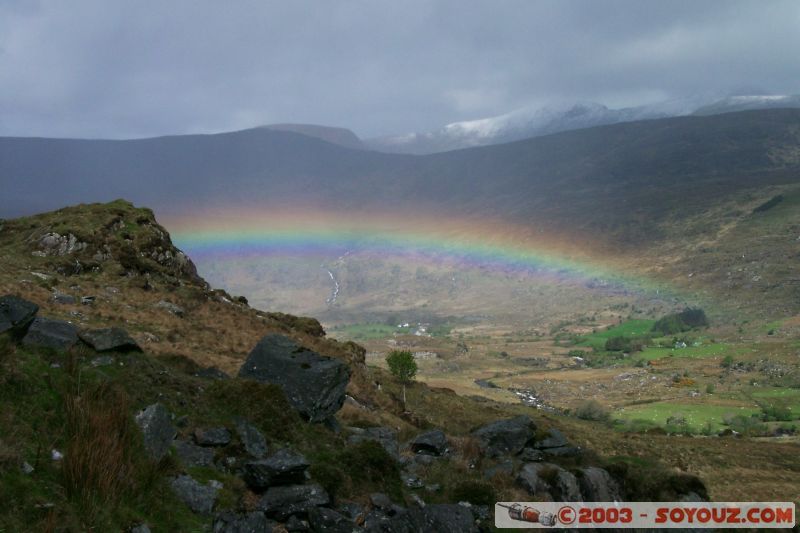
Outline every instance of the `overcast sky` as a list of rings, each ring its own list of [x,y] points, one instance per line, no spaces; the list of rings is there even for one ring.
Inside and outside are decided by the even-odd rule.
[[[278,122],[316,123],[349,127],[362,137],[431,129],[450,122],[499,114],[522,106],[590,99],[618,108],[703,92],[739,92],[800,93],[800,0],[711,1],[507,0],[220,1],[0,0],[0,135],[125,138],[180,133],[225,131]]]

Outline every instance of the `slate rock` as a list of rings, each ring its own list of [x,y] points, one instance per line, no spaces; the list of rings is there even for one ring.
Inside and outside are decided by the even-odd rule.
[[[210,514],[216,501],[218,488],[212,484],[204,485],[187,475],[181,475],[170,482],[173,492],[194,512],[200,514]]]
[[[416,453],[440,456],[444,454],[448,448],[448,443],[445,433],[439,429],[435,429],[418,435],[410,442],[410,448],[412,452]]]
[[[569,443],[564,435],[557,429],[554,428],[549,430],[549,437],[535,443],[534,447],[538,449],[543,449],[564,447],[569,445]]]
[[[136,526],[135,526],[130,529],[130,533],[151,533],[151,529],[145,524],[140,524]]]
[[[606,470],[596,467],[588,467],[581,470],[580,485],[581,492],[585,501],[596,501],[601,502],[622,501],[621,491],[617,483]]]
[[[177,433],[175,428],[172,423],[170,414],[164,406],[158,402],[149,406],[137,414],[135,418],[137,424],[143,433],[145,449],[150,457],[155,460],[160,460],[168,451],[171,444]]]
[[[301,483],[305,480],[306,472],[310,465],[304,456],[287,449],[282,449],[266,459],[246,463],[244,467],[244,479],[249,486],[258,492],[274,485],[283,485]]]
[[[390,428],[386,427],[372,427],[370,428],[351,428],[355,433],[348,437],[348,444],[356,444],[366,441],[373,441],[377,442],[385,449],[388,454],[396,460],[399,460],[399,448],[397,432]]]
[[[287,485],[270,487],[264,494],[257,504],[256,508],[265,512],[267,516],[282,521],[295,514],[305,514],[311,509],[318,506],[326,506],[330,504],[330,498],[327,492],[320,486],[316,484],[308,484],[306,485]]]
[[[241,419],[236,422],[236,431],[239,438],[248,454],[257,459],[262,459],[267,455],[268,449],[264,435],[253,425]]]
[[[22,344],[29,347],[37,347],[48,348],[60,351],[65,351],[69,349],[78,342],[78,328],[70,322],[40,317],[36,317],[29,326],[27,332],[22,340]]]
[[[330,419],[342,407],[350,375],[349,367],[342,361],[321,355],[299,345],[288,337],[277,334],[270,334],[261,339],[240,369],[239,376],[277,385],[282,388],[289,402],[303,418],[313,422],[323,422]]]
[[[229,430],[223,427],[218,427],[216,428],[207,428],[203,429],[199,428],[194,431],[194,438],[196,443],[201,446],[225,446],[231,442],[231,434]]]
[[[183,465],[187,467],[195,467],[199,466],[203,467],[213,465],[214,453],[212,449],[196,445],[190,442],[182,440],[175,440],[174,447],[178,457]]]
[[[535,437],[536,425],[528,416],[521,415],[516,417],[492,422],[474,431],[472,435],[477,439],[482,452],[488,457],[497,457],[505,455],[516,455]]]
[[[9,331],[16,334],[20,334],[30,325],[39,309],[38,305],[13,295],[5,295],[0,298],[0,334]]]
[[[113,327],[107,328],[81,331],[79,334],[80,339],[98,352],[113,351],[127,352],[134,351],[141,352],[142,350],[138,345],[129,335],[125,329]]]
[[[256,511],[243,514],[238,514],[231,511],[225,511],[217,514],[213,522],[212,529],[212,533],[272,533],[273,529],[278,523],[267,519],[263,512]]]
[[[350,519],[335,510],[323,507],[315,507],[308,510],[308,523],[312,532],[349,533],[360,530]]]

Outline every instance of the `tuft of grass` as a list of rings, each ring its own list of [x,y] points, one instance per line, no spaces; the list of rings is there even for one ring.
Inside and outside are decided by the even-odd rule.
[[[98,510],[116,506],[124,495],[137,489],[138,471],[136,452],[138,432],[129,413],[129,404],[127,396],[120,388],[107,384],[101,384],[80,395],[69,395],[63,400],[66,417],[66,446],[62,469],[64,490],[68,498],[76,502],[90,520]]]

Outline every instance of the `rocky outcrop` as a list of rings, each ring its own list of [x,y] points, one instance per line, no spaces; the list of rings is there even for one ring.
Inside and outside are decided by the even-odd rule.
[[[306,472],[310,464],[303,456],[290,450],[285,449],[277,452],[266,459],[246,463],[244,469],[244,478],[246,482],[253,490],[262,491],[274,485],[301,483],[305,481]]]
[[[171,444],[177,433],[175,428],[172,423],[170,414],[164,406],[159,403],[155,403],[142,410],[136,415],[135,420],[142,432],[144,441],[144,446],[149,456],[155,460],[160,460],[168,451]]]
[[[341,407],[344,401],[346,388],[350,377],[350,369],[342,361],[321,355],[299,345],[287,336],[272,334],[264,337],[251,352],[239,372],[239,376],[277,385],[283,389],[291,405],[306,419],[313,422],[324,422],[330,420]]]
[[[516,455],[535,437],[536,425],[528,416],[522,415],[513,418],[495,421],[475,430],[472,434],[478,441],[482,452],[488,457],[496,457],[504,455]]]
[[[52,232],[44,235],[39,242],[39,248],[44,255],[53,256],[59,256],[68,255],[82,251],[87,248],[87,243],[79,241],[77,237],[70,233],[66,235],[62,235]]]
[[[29,347],[47,348],[59,351],[66,351],[76,344],[79,340],[77,327],[70,322],[40,317],[36,317],[29,327],[26,334],[22,340],[22,344]]]
[[[121,328],[112,327],[107,328],[88,330],[84,330],[79,333],[80,339],[98,352],[114,351],[125,352],[129,352],[133,351],[140,352],[142,351],[138,344],[133,340],[125,330]]]
[[[16,334],[20,334],[30,325],[39,309],[38,305],[13,295],[0,296],[0,334],[9,331]]]
[[[581,470],[580,483],[580,487],[585,501],[597,501],[601,502],[620,501],[622,500],[620,489],[617,483],[606,470],[596,467],[588,467]]]
[[[410,450],[414,453],[433,455],[440,456],[447,452],[448,448],[448,443],[447,438],[443,431],[439,429],[435,429],[418,435],[409,443]]]
[[[330,498],[328,494],[321,486],[314,484],[306,485],[287,485],[270,487],[259,501],[256,507],[268,516],[281,521],[286,520],[290,515],[305,514],[314,507],[330,505]]]

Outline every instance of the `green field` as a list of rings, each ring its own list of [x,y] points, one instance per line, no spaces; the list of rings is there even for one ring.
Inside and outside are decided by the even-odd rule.
[[[386,338],[390,338],[395,334],[409,334],[413,332],[415,328],[409,327],[399,327],[376,323],[371,324],[354,324],[332,327],[329,331],[330,336],[336,339],[351,340],[357,341],[362,340],[370,340]]]
[[[644,319],[634,319],[615,326],[580,337],[578,341],[577,345],[595,348],[599,350],[604,350],[606,341],[610,338],[621,336],[632,338],[638,338],[645,337],[650,333],[655,321]]]
[[[688,346],[685,348],[674,348],[650,346],[641,352],[634,354],[635,359],[652,360],[668,357],[701,358],[731,355],[735,356],[741,352],[741,349],[732,347],[728,344],[724,343],[709,343],[696,346]]]
[[[760,408],[744,406],[728,406],[686,403],[656,402],[658,403],[647,404],[628,407],[615,413],[615,419],[630,421],[641,420],[660,426],[666,425],[667,419],[673,416],[682,416],[690,428],[696,431],[701,431],[709,425],[713,431],[718,431],[726,427],[723,421],[726,416],[744,415],[749,416],[760,412]]]

